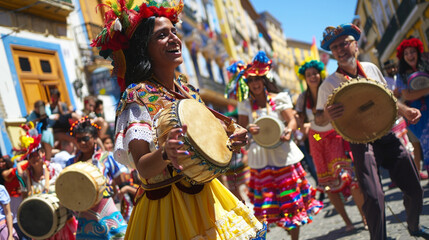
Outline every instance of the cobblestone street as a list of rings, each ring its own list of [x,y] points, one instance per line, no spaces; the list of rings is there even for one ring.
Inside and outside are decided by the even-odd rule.
[[[348,214],[355,226],[356,230],[349,232],[345,232],[345,224],[340,216],[326,197],[324,201],[325,206],[319,214],[315,216],[312,223],[302,227],[300,231],[300,239],[305,240],[329,240],[333,239],[342,240],[364,240],[369,239],[369,232],[365,230],[359,213],[357,208],[352,200],[348,201],[345,206]],[[385,191],[386,207],[387,229],[388,239],[394,240],[423,239],[421,238],[414,238],[409,235],[407,230],[405,209],[402,203],[402,193],[399,188],[389,189],[390,179],[386,171],[382,171],[383,175],[382,183]],[[425,226],[429,226],[429,193],[428,180],[421,181],[424,191],[424,195],[423,210],[420,219],[421,224]],[[285,240],[290,239],[289,235],[282,229],[278,227],[271,227],[266,239]],[[308,175],[310,180],[314,183],[313,179]]]

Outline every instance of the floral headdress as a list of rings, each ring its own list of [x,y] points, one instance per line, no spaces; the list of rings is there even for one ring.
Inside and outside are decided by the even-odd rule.
[[[227,68],[228,74],[230,80],[226,87],[225,96],[226,98],[230,98],[235,99],[238,101],[243,101],[243,100],[248,98],[249,90],[246,81],[243,77],[244,72],[246,68],[246,64],[242,61],[241,60],[235,62]]]
[[[317,60],[311,59],[307,59],[309,60],[305,60],[301,65],[296,67],[296,71],[299,79],[306,81],[305,80],[305,71],[309,68],[314,68],[318,70],[320,74],[321,79],[323,80],[326,76],[325,66],[323,62]]]
[[[97,47],[101,50],[99,54],[105,58],[110,57],[112,58],[114,67],[112,74],[117,76],[117,80],[122,92],[125,90],[125,82],[126,62],[124,54],[122,50],[128,48],[130,39],[142,20],[153,16],[158,17],[166,17],[174,24],[179,21],[179,17],[184,5],[182,0],[164,0],[160,3],[153,0],[146,0],[139,6],[133,8],[134,0],[116,0],[112,1],[106,1],[106,4],[101,4],[97,6],[104,6],[109,9],[105,14],[104,28],[92,42],[91,47]]]
[[[347,24],[342,24],[337,27],[329,26],[324,30],[323,35],[323,39],[321,43],[321,48],[325,50],[330,51],[330,47],[331,43],[339,37],[345,35],[351,35],[356,39],[354,40],[358,41],[360,37],[361,31],[356,25],[349,23]]]
[[[244,76],[246,79],[250,76],[263,76],[267,75],[271,68],[271,66],[272,60],[268,58],[265,52],[263,51],[259,51],[253,59],[252,61],[253,62],[248,65],[246,70],[245,71]]]
[[[12,150],[19,154],[15,155],[10,161],[14,162],[16,158],[19,161],[24,160],[29,154],[41,149],[41,140],[42,136],[37,130],[34,126],[33,122],[29,122],[27,126],[27,124],[22,124],[21,127],[26,133],[25,135],[21,135],[19,139],[20,141],[19,146],[20,144],[20,148],[15,148]]]
[[[75,129],[77,125],[84,124],[88,125],[86,126],[91,126],[97,130],[97,131],[101,129],[102,128],[95,123],[91,121],[88,117],[89,116],[85,116],[78,120],[73,123],[70,128],[70,135],[73,136],[74,129]]]
[[[398,59],[402,59],[403,57],[404,50],[409,47],[413,47],[416,48],[421,54],[423,51],[423,43],[417,38],[411,38],[409,39],[403,40],[397,48],[397,57]]]

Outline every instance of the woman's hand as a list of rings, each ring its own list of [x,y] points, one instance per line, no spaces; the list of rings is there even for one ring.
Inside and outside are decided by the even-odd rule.
[[[235,125],[237,126],[234,131],[233,134],[231,134],[229,138],[231,142],[232,148],[234,151],[239,152],[241,148],[242,147],[246,145],[248,141],[248,137],[247,133],[248,131],[239,125]]]
[[[292,134],[292,129],[287,127],[286,127],[283,132],[280,138],[280,141],[285,142],[291,140]]]
[[[164,144],[162,151],[162,156],[163,160],[170,160],[172,164],[176,169],[183,170],[183,168],[178,162],[178,158],[181,156],[191,155],[189,151],[179,150],[184,144],[185,143],[178,138],[180,138],[185,134],[187,130],[187,127],[188,126],[184,125],[180,128],[175,128],[170,131]]]
[[[250,133],[253,135],[259,134],[260,128],[260,127],[255,124],[249,124],[247,127],[247,129],[249,132]]]

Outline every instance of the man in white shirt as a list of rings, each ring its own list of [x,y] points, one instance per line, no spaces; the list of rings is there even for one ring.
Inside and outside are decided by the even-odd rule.
[[[366,217],[370,233],[371,239],[376,240],[387,239],[386,227],[384,195],[377,167],[382,166],[388,170],[392,179],[404,193],[404,204],[407,214],[408,229],[411,236],[418,236],[429,239],[429,230],[419,225],[419,218],[422,210],[423,198],[423,191],[419,181],[419,177],[411,156],[394,132],[390,132],[376,141],[364,144],[350,144],[354,161],[356,174],[365,199],[363,210]],[[360,63],[357,59],[358,50],[357,41],[360,36],[360,29],[352,24],[343,24],[337,27],[327,27],[324,33],[322,44],[323,49],[330,51],[339,64],[336,72],[327,77],[320,87],[318,94],[316,118],[315,120],[318,125],[325,125],[343,115],[345,106],[340,102],[325,107],[329,95],[344,82],[358,78],[370,78],[386,86],[386,82],[381,72],[374,64],[367,62]],[[421,116],[420,110],[414,108],[410,108],[398,102],[398,113],[403,116],[411,123],[416,123]]]

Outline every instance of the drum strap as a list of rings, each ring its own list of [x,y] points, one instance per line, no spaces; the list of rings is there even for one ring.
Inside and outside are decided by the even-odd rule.
[[[365,78],[367,78],[367,76],[363,69],[363,68],[358,60],[356,60],[357,66],[357,73],[358,77],[360,75],[364,77]],[[351,80],[351,78],[350,74],[343,70],[342,68],[338,67],[337,70],[337,72],[343,74],[346,78],[347,80]]]

